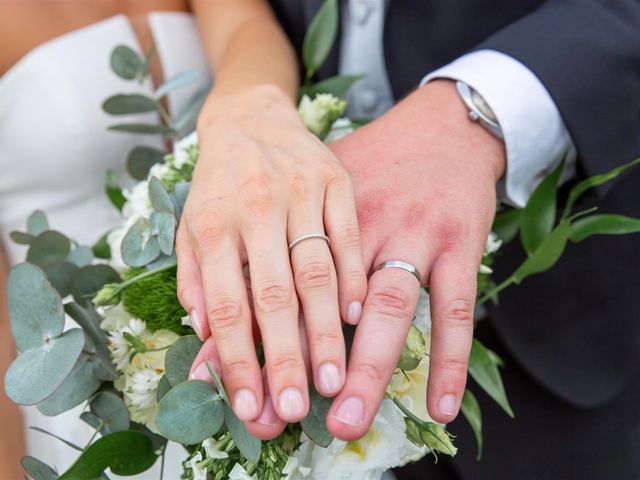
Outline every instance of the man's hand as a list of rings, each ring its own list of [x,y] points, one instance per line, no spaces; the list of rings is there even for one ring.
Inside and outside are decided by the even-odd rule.
[[[466,381],[468,358],[472,340],[477,271],[496,208],[495,185],[505,170],[505,153],[503,144],[480,126],[469,121],[466,110],[451,81],[435,81],[416,91],[383,116],[341,140],[332,144],[331,148],[350,174],[355,190],[365,264],[370,273],[376,265],[389,260],[401,260],[414,265],[430,288],[433,329],[432,333],[430,375],[428,389],[428,411],[434,420],[447,423],[454,419],[458,412]],[[336,398],[328,416],[328,427],[336,437],[347,440],[358,438],[366,432],[376,413],[397,362],[417,305],[419,286],[415,277],[401,269],[385,268],[372,274],[362,316],[353,344],[345,387]]]

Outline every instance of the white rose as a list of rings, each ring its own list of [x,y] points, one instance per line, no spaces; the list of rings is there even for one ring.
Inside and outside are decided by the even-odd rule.
[[[302,97],[298,106],[298,112],[307,128],[313,133],[320,138],[324,138],[328,134],[332,124],[343,114],[346,107],[346,102],[330,94],[318,94],[312,101],[306,94]]]

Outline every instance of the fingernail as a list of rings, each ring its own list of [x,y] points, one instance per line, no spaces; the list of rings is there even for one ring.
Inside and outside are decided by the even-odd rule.
[[[191,310],[190,314],[192,326],[195,332],[200,339],[203,340],[202,335],[202,324],[200,316],[195,308]]]
[[[355,325],[359,322],[362,312],[362,304],[358,301],[354,301],[349,304],[348,308],[347,317],[347,323]]]
[[[336,393],[341,389],[342,385],[340,373],[338,367],[332,363],[328,362],[321,365],[318,370],[318,381],[320,390],[325,394],[332,394]]]
[[[297,388],[289,387],[282,390],[279,396],[279,405],[281,413],[282,413],[290,417],[302,417],[306,414],[305,410],[304,401],[301,393]]]
[[[257,423],[267,426],[271,426],[276,424],[280,420],[275,410],[271,396],[268,395],[264,397],[263,409],[260,415],[256,420]]]
[[[214,383],[212,378],[208,369],[205,361],[202,361],[197,367],[192,370],[189,376],[191,380],[201,380],[206,382],[212,384]]]
[[[258,415],[258,407],[255,395],[250,389],[240,389],[235,393],[233,404],[233,409],[240,420],[245,421],[253,420]]]
[[[452,394],[446,394],[441,397],[438,404],[438,407],[441,413],[448,416],[453,416],[457,414],[458,409],[456,396]]]
[[[357,397],[350,397],[343,401],[336,411],[335,418],[342,423],[352,426],[357,426],[362,423],[364,415],[364,406],[362,400]]]

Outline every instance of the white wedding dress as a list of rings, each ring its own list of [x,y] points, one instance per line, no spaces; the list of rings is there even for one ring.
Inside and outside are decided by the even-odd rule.
[[[136,36],[126,16],[119,15],[61,36],[36,47],[0,78],[0,236],[11,266],[24,260],[26,249],[9,241],[9,233],[14,230],[24,231],[27,217],[33,210],[40,209],[46,213],[51,227],[86,245],[91,245],[109,228],[119,223],[119,214],[108,201],[104,192],[105,171],[110,168],[116,171],[121,179],[129,178],[125,168],[126,153],[134,146],[145,145],[163,148],[159,137],[111,132],[106,129],[109,125],[125,122],[158,123],[155,114],[133,115],[126,117],[113,117],[102,112],[101,104],[108,96],[118,93],[148,93],[150,85],[142,86],[136,82],[122,80],[111,71],[109,64],[110,53],[115,46],[124,44],[142,53]],[[195,67],[202,72],[200,81],[169,94],[168,103],[170,112],[179,112],[193,94],[209,81],[205,59],[193,18],[187,13],[151,13],[148,18],[165,79]],[[42,428],[83,446],[94,432],[78,418],[81,407],[56,417],[46,417],[32,407],[23,409],[25,424]],[[26,435],[28,452],[63,473],[79,454],[55,439],[28,429]],[[180,478],[180,461],[186,457],[181,447],[173,445],[168,452],[164,479],[174,480]],[[134,478],[141,479],[158,479],[160,467],[158,461],[153,469]]]

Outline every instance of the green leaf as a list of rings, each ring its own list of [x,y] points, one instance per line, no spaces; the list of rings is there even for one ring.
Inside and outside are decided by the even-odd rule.
[[[17,231],[12,231],[9,235],[11,240],[16,244],[25,245],[30,245],[35,238],[36,237],[28,233]]]
[[[100,418],[91,412],[87,411],[85,411],[81,413],[80,418],[82,420],[96,430],[100,428],[101,428],[101,424],[102,422]]]
[[[86,480],[98,478],[105,469],[109,468],[115,475],[134,475],[145,471],[153,465],[157,458],[152,448],[151,440],[143,433],[131,431],[114,432],[99,439],[89,446],[70,468],[58,480]]]
[[[150,65],[153,59],[156,54],[156,50],[155,45],[152,44],[151,46],[145,54],[143,64],[141,69],[138,76],[142,78],[146,77],[149,72]]]
[[[563,159],[554,170],[546,177],[542,181],[534,191],[522,212],[520,219],[520,237],[525,251],[530,255],[540,246],[544,239],[551,231],[555,222],[556,216],[556,208],[557,188],[558,180],[565,164]]]
[[[157,177],[151,177],[149,180],[149,197],[153,207],[156,212],[163,212],[173,214],[175,213],[175,208],[173,203],[169,194]]]
[[[513,209],[498,213],[495,218],[493,223],[492,230],[503,242],[505,244],[511,241],[517,234],[520,227],[520,218],[522,214],[522,210],[518,209]]]
[[[49,339],[57,337],[62,333],[64,326],[64,314],[61,297],[51,285],[42,270],[36,266],[26,263],[15,266],[10,272],[7,285],[7,301],[12,332],[17,348],[21,351],[40,346]]]
[[[118,124],[108,127],[108,130],[113,131],[132,133],[141,134],[151,134],[174,135],[178,132],[168,127],[162,125],[154,124],[135,124],[127,123],[125,124]]]
[[[106,171],[105,187],[105,191],[110,201],[118,210],[118,211],[122,211],[122,207],[127,201],[122,192],[116,172],[110,169]]]
[[[159,403],[162,399],[168,392],[172,388],[171,384],[167,378],[164,374],[159,381],[158,384],[156,392],[156,401]]]
[[[327,415],[332,403],[332,399],[323,396],[319,394],[313,385],[310,385],[310,408],[308,414],[300,423],[303,430],[308,437],[318,445],[322,447],[327,447],[334,438],[328,430],[326,423]]]
[[[170,255],[173,253],[174,241],[177,224],[175,217],[173,214],[165,212],[153,212],[150,219],[152,234],[157,237],[159,246],[162,253],[166,255]]]
[[[93,259],[93,253],[91,247],[78,245],[71,251],[67,257],[67,261],[72,263],[79,267],[83,267],[89,265]]]
[[[183,382],[188,380],[188,375],[192,364],[203,344],[196,335],[187,335],[178,339],[168,350],[165,356],[165,376],[170,385],[174,387]]]
[[[71,291],[71,287],[74,276],[78,270],[77,265],[64,261],[44,266],[43,270],[54,288],[57,290],[61,297],[66,297]]]
[[[35,405],[53,394],[71,372],[80,354],[85,343],[84,335],[81,329],[72,329],[57,337],[50,339],[42,345],[25,350],[13,361],[6,374],[4,381],[5,391],[8,397],[15,403],[26,405]]]
[[[63,438],[44,429],[38,427],[30,426],[29,429],[36,431],[43,434],[47,435],[56,439],[73,449],[82,452],[83,448],[72,442]]]
[[[596,187],[616,178],[621,174],[639,164],[640,164],[640,158],[639,158],[618,167],[606,173],[590,177],[580,182],[573,187],[570,192],[565,207],[562,218],[566,218],[570,215],[572,207],[583,194],[590,189]]]
[[[53,264],[66,259],[70,251],[71,245],[69,239],[59,232],[49,230],[40,234],[33,240],[27,253],[27,261],[41,267]]]
[[[212,367],[209,361],[205,360],[207,368],[219,394],[222,398],[226,405],[231,406],[231,404],[225,389],[220,378]]]
[[[559,259],[564,251],[571,228],[569,222],[563,221],[546,237],[538,249],[520,265],[520,266],[512,275],[516,283],[520,283],[527,277],[534,274],[541,273],[551,268]]]
[[[122,115],[144,113],[154,111],[157,109],[156,101],[152,98],[139,94],[118,94],[108,98],[103,102],[102,107],[105,112],[112,115]]]
[[[164,157],[166,153],[160,150],[151,147],[143,146],[139,146],[132,149],[129,153],[127,159],[127,169],[131,176],[137,180],[146,180],[148,176],[149,171],[153,165],[164,162]]]
[[[130,414],[124,402],[121,397],[110,391],[102,391],[90,404],[91,411],[95,416],[103,421],[103,427],[101,431],[104,434],[120,431],[124,431],[129,429],[130,421]]]
[[[40,210],[35,210],[29,217],[27,221],[27,229],[28,233],[34,236],[37,236],[49,229],[49,225],[45,214]]]
[[[364,75],[341,75],[337,76],[331,77],[316,83],[307,88],[304,93],[313,98],[316,94],[325,93],[331,94],[339,98],[344,98],[351,87],[358,81],[364,78]]]
[[[112,283],[120,283],[121,279],[117,272],[110,266],[101,264],[91,265],[79,269],[74,277],[71,288],[71,292],[76,302],[83,304],[92,299],[95,295],[104,285]]]
[[[167,444],[167,439],[151,431],[145,426],[135,422],[131,422],[130,427],[130,431],[134,431],[142,433],[146,435],[150,439],[152,443],[153,451],[156,452]]]
[[[143,68],[143,63],[141,58],[135,51],[128,47],[123,45],[118,46],[112,51],[110,59],[110,64],[113,71],[120,77],[127,80],[134,80]]]
[[[185,203],[190,189],[191,183],[183,181],[176,184],[171,194],[176,210],[176,214],[175,215],[178,221],[180,220]]]
[[[470,390],[466,389],[461,402],[461,410],[471,427],[475,437],[477,445],[477,455],[476,459],[480,461],[482,454],[483,441],[482,430],[482,419],[480,407],[474,395]]]
[[[227,403],[224,406],[224,414],[225,424],[242,455],[247,459],[254,464],[257,464],[260,459],[262,444],[261,440],[260,440],[249,433],[244,424],[235,414],[231,407]]]
[[[102,235],[92,247],[93,255],[97,258],[106,259],[110,259],[111,257],[110,247],[108,241],[108,236],[110,231]]]
[[[198,380],[191,380],[179,384],[167,393],[159,403],[156,418],[159,431],[169,440],[188,445],[199,443],[217,433],[222,425],[224,420],[223,403],[220,396],[216,394],[208,383]]]
[[[314,73],[319,69],[326,59],[334,43],[337,34],[338,24],[338,6],[336,0],[325,0],[323,4],[319,9],[309,26],[304,39],[302,50],[303,63],[308,72]]]
[[[640,232],[640,219],[614,214],[602,214],[598,215],[593,215],[577,220],[572,223],[569,238],[572,242],[579,242],[593,235],[599,234],[612,235],[619,235]]]
[[[469,374],[488,395],[513,419],[514,414],[508,401],[496,360],[497,356],[495,353],[488,349],[479,341],[474,338],[469,361]]]
[[[34,480],[57,480],[58,476],[57,472],[47,465],[34,457],[28,456],[24,456],[21,460],[21,464],[26,473]]]
[[[157,236],[153,235],[150,222],[149,220],[142,218],[132,225],[125,235],[121,245],[122,257],[125,263],[132,267],[141,267],[151,262],[157,258],[160,253],[160,247]]]
[[[191,69],[180,73],[171,78],[161,85],[154,93],[155,98],[158,99],[164,96],[172,91],[195,81],[200,78],[201,72],[196,69]]]
[[[182,131],[188,127],[192,131],[195,120],[209,92],[210,88],[211,87],[207,86],[199,90],[188,100],[186,104],[177,116],[173,123],[176,130]]]

